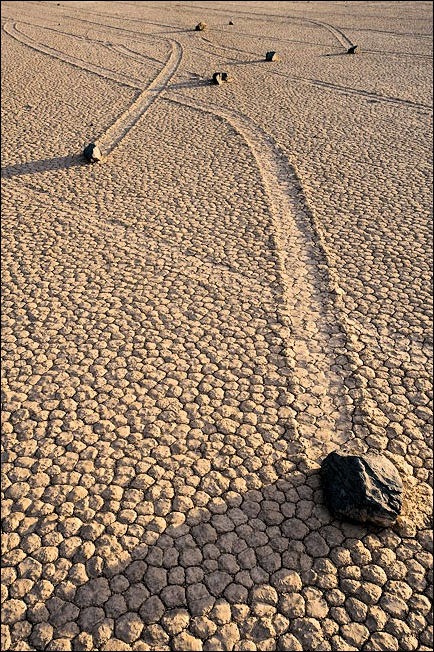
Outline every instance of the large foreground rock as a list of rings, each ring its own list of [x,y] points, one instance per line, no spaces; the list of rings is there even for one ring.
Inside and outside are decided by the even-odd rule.
[[[391,462],[386,458],[380,455],[369,454],[365,455],[348,455],[332,452],[324,460],[321,466],[321,476],[325,500],[331,512],[340,518],[363,523],[368,522],[381,526],[388,526],[394,523],[400,512],[402,504],[402,482],[398,472]]]

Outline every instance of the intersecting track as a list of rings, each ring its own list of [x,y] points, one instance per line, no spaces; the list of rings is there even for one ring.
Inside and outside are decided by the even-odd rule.
[[[170,39],[171,53],[164,67],[147,88],[139,96],[134,102],[109,128],[99,140],[103,150],[106,154],[110,153],[135,124],[157,98],[159,94],[165,90],[168,83],[175,74],[182,59],[182,45],[177,41]]]
[[[26,35],[18,29],[18,23],[12,22],[8,22],[3,25],[3,30],[11,37],[34,50],[44,53],[55,59],[61,60],[83,70],[99,75],[105,79],[109,79],[125,86],[129,86],[135,88],[142,88],[142,83],[140,79],[133,78],[128,75],[116,73],[116,72],[63,52],[49,46],[45,45]]]
[[[281,24],[283,18],[291,22],[308,23],[323,28],[333,35],[344,48],[350,47],[355,44],[348,37],[342,29],[328,23],[321,21],[298,16],[289,16],[285,14],[263,14],[255,12],[252,16],[251,12],[237,10],[230,15],[241,15],[245,19],[254,21],[258,18],[266,16],[268,22],[277,22]],[[414,38],[433,39],[431,34],[398,32],[368,28],[361,28],[351,27],[351,31],[370,32],[376,32],[394,35],[400,35],[409,36]],[[379,51],[374,49],[364,49],[363,53],[380,53],[383,55],[420,57],[425,58],[432,56],[428,54],[400,52],[391,52],[383,50]],[[165,23],[151,21],[146,19],[129,17],[128,22],[144,23],[155,26],[168,28],[178,31],[183,31],[173,25]],[[101,17],[120,20],[118,16],[102,13],[96,11],[88,10],[91,13]],[[296,41],[279,37],[273,37],[279,41],[301,42],[307,45],[316,45],[301,41]],[[228,10],[217,9],[210,7],[206,7],[207,11],[211,11],[228,14]],[[127,29],[105,24],[103,26],[122,31],[132,31]],[[99,25],[102,24],[80,18],[74,19]],[[177,2],[178,7],[182,6],[187,9],[191,9],[191,7]],[[251,34],[236,32],[241,35],[252,36]],[[195,5],[195,10],[202,8],[198,5]],[[72,18],[75,18],[69,14],[62,14]]]
[[[397,97],[383,95],[378,93],[336,84],[315,79],[298,77],[274,70],[267,69],[267,73],[275,76],[279,76],[306,84],[315,86],[347,95],[352,95],[364,97],[370,100],[423,109],[432,110],[432,106],[422,103]],[[162,64],[158,60],[131,49],[121,44],[113,44],[102,41],[97,41],[102,43],[106,48],[117,52],[127,57],[136,61],[150,60]],[[200,38],[211,47],[218,50],[228,51],[234,51],[240,54],[245,55],[258,56],[257,53],[230,46],[226,46],[215,44],[209,39],[201,35]],[[310,21],[319,26],[324,26],[332,32],[336,30],[335,36],[343,43],[343,39],[347,39],[346,48],[351,42],[343,33],[330,25],[316,21]],[[221,55],[204,50],[206,52],[222,58],[228,58]],[[252,65],[258,65],[257,61],[244,60]],[[59,33],[60,31],[53,28],[46,28]],[[373,50],[366,50],[366,52],[376,52]],[[131,30],[124,29],[123,31],[130,32]],[[148,37],[155,37],[149,33]],[[77,38],[88,40],[81,37],[77,36]],[[424,55],[414,55],[417,56],[426,56]]]
[[[99,137],[98,141],[105,155],[109,154],[136,123],[151,105],[166,86],[177,70],[182,58],[182,45],[177,41],[170,39],[171,53],[163,68],[149,85],[136,99],[124,113],[120,115],[114,123]],[[123,75],[119,75],[107,69],[66,54],[48,46],[44,45],[25,35],[17,29],[16,24],[7,24],[3,26],[4,31],[17,40],[33,49],[81,68],[95,73],[106,78],[125,84],[125,77],[134,83],[134,87],[141,87],[142,82]]]
[[[304,21],[317,26],[325,28],[328,31],[335,37],[344,48],[348,48],[354,46],[354,43],[345,35],[343,31],[339,29],[334,26],[324,22],[310,19],[303,19]]]
[[[315,428],[304,425],[297,436],[301,444],[306,440],[308,448],[317,447],[316,453],[323,453],[336,445],[341,445],[353,436],[350,415],[344,413],[344,408],[333,404],[332,396],[342,395],[341,387],[344,379],[329,371],[335,363],[333,347],[329,345],[333,334],[339,334],[345,338],[351,355],[350,336],[339,309],[339,288],[333,272],[333,264],[312,214],[305,203],[303,191],[295,170],[289,163],[286,155],[273,139],[249,118],[236,111],[205,102],[195,101],[167,88],[168,83],[178,70],[182,57],[182,45],[173,39],[167,39],[171,47],[171,53],[164,67],[151,83],[101,137],[99,141],[104,152],[109,154],[119,143],[162,92],[166,92],[167,100],[218,116],[230,124],[248,145],[257,163],[267,195],[275,233],[273,245],[276,254],[283,304],[278,308],[281,319],[291,335],[285,345],[288,362],[294,372],[291,389],[296,396],[305,391],[299,383],[298,373],[309,378],[308,386],[323,385],[319,398],[321,412],[328,415],[328,428],[320,432]],[[64,55],[31,39],[22,40],[22,34],[8,25],[7,33],[33,48],[52,56],[70,62]],[[80,60],[80,67],[87,67],[93,73],[95,65]],[[98,74],[110,73],[98,65]],[[351,364],[359,366],[355,353]],[[124,55],[131,56],[132,50],[124,49]]]

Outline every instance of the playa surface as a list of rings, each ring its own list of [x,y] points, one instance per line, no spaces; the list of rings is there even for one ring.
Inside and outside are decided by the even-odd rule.
[[[432,2],[10,2],[2,2],[2,249],[3,311],[2,650],[432,650],[432,528],[432,341],[431,300]],[[403,516],[389,529],[335,520],[324,505],[319,476],[321,460],[333,449],[384,454],[398,467],[405,484]],[[85,144],[98,141],[105,159],[92,166],[81,157]],[[209,83],[214,72],[227,72],[232,79],[217,86]],[[277,51],[278,61],[265,61],[266,51]],[[194,31],[201,20],[208,29]]]

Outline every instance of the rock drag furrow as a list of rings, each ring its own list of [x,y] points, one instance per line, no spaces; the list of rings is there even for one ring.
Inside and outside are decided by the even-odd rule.
[[[79,58],[43,44],[22,33],[17,27],[18,23],[10,22],[3,26],[4,32],[16,40],[29,47],[35,50],[46,54],[51,57],[65,62],[71,65],[95,74],[106,79],[110,79],[123,85],[130,86],[134,88],[141,88],[142,84],[141,80],[135,78],[131,78],[127,75],[117,73],[108,69],[83,60]]]
[[[364,54],[371,54],[384,56],[397,57],[405,57],[417,59],[428,59],[432,60],[432,56],[431,54],[404,52],[395,51],[379,50],[368,48],[364,48],[363,51]]]
[[[148,56],[131,49],[124,45],[120,44],[108,44],[107,47],[128,57],[135,60],[141,62],[145,60],[161,65],[163,65],[163,62],[153,57]]]
[[[98,141],[103,148],[105,155],[111,153],[114,149],[152,104],[176,72],[182,59],[182,45],[178,42],[170,39],[171,53],[164,67],[147,88],[140,94],[129,108],[99,137]],[[11,36],[26,45],[57,59],[70,63],[90,72],[94,72],[105,78],[124,83],[127,77],[118,75],[107,69],[82,60],[40,43],[20,32],[16,23],[4,25],[4,30]],[[134,80],[134,87],[140,88],[143,83],[139,80]]]
[[[151,21],[147,19],[143,18],[135,18],[129,17],[126,22],[132,22],[146,24],[159,27],[165,27],[178,31],[180,30],[175,25],[159,22]],[[125,21],[125,18],[121,18],[115,15],[111,14],[102,13],[94,10],[89,10],[88,13],[93,15],[97,17],[108,18],[115,20],[120,20]],[[94,23],[97,25],[116,29],[120,29],[124,31],[133,31],[123,28],[118,28],[112,25],[109,25],[100,21]],[[82,17],[71,16],[69,15],[67,16],[78,20],[83,21]],[[93,21],[86,20],[83,22],[91,22]]]
[[[343,379],[331,371],[334,365],[333,354],[329,341],[345,337],[334,307],[333,297],[339,289],[332,278],[327,254],[317,231],[313,227],[298,196],[301,192],[297,179],[286,158],[279,150],[271,137],[255,125],[251,120],[235,111],[219,107],[208,102],[202,103],[188,98],[177,92],[171,92],[165,99],[183,104],[218,115],[231,124],[234,128],[247,142],[256,160],[266,189],[275,228],[274,245],[278,261],[284,305],[281,310],[282,320],[289,330],[291,340],[287,342],[287,353],[291,367],[296,370],[291,391],[304,394],[308,387],[317,386],[319,378],[325,389],[318,398],[324,414],[330,414],[331,397],[336,396]],[[343,443],[351,434],[351,418],[343,407],[335,410],[326,428],[320,433],[306,422],[299,426],[300,441],[307,437],[311,448],[314,440],[320,449]]]
[[[350,39],[345,35],[343,31],[336,27],[330,24],[320,21],[313,20],[309,19],[303,19],[304,21],[317,26],[325,28],[328,31],[334,36],[343,47],[348,48],[354,45]]]
[[[389,103],[402,106],[406,106],[424,110],[432,110],[432,105],[408,100],[404,98],[388,96],[366,90],[351,87],[315,79],[293,76],[277,70],[268,70],[267,74],[284,78],[302,83],[311,85],[350,95],[365,97],[372,101]],[[258,57],[257,53],[251,52],[230,46],[224,46],[213,43],[209,38],[201,37],[207,44],[217,50],[230,51],[237,52],[245,56],[247,54]],[[222,55],[202,49],[203,52],[225,59],[228,64],[240,62],[235,58],[228,58]],[[243,63],[249,64],[256,67],[262,65],[262,61],[244,59]],[[368,49],[366,52],[375,52]],[[422,57],[423,55],[416,55]]]
[[[142,92],[132,105],[118,118],[100,138],[99,141],[106,155],[113,151],[113,150],[144,114],[163,91],[165,90],[168,83],[175,74],[178,68],[182,58],[182,47],[178,41],[170,40],[171,53],[164,67],[151,83],[146,90]]]
[[[323,88],[350,95],[365,97],[372,101],[389,103],[401,106],[425,110],[432,110],[432,105],[427,104],[405,99],[403,98],[387,96],[360,89],[353,88],[348,86],[344,86],[319,80],[304,78],[295,78],[276,71],[271,71],[271,73],[280,76]]]

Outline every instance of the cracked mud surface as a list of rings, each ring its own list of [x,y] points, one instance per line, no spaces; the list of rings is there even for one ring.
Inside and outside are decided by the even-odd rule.
[[[358,3],[130,2],[2,2],[2,344],[2,650],[432,650],[432,478],[431,147],[432,113],[431,77],[432,19],[430,3]],[[404,514],[392,529],[370,528],[334,520],[324,506],[317,470],[326,453],[345,446],[352,452],[382,452],[399,468],[405,484]],[[80,155],[85,144],[97,139],[106,157],[101,164],[86,165]],[[215,88],[208,83],[214,71],[227,70],[234,81]],[[279,62],[263,61],[269,49],[278,51]],[[353,43],[361,47],[356,56],[341,54]],[[193,32],[199,19],[208,24],[206,32]]]

